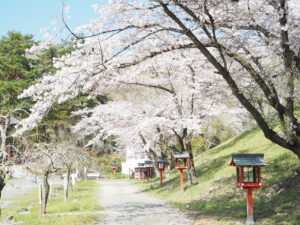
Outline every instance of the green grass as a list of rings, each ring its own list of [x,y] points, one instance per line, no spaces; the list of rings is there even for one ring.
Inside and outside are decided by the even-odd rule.
[[[12,208],[3,210],[1,215],[13,215],[15,220],[22,221],[24,225],[75,225],[92,224],[99,215],[93,214],[72,215],[54,216],[46,216],[39,219],[39,211],[38,196],[37,191],[35,191],[22,197],[17,200],[17,204]],[[69,199],[64,203],[63,196],[63,191],[61,190],[57,191],[53,193],[53,197],[48,201],[47,210],[47,214],[50,215],[56,213],[65,213],[88,212],[94,212],[102,210],[97,204],[97,195],[96,191],[99,184],[95,181],[79,181],[73,192],[70,192]],[[25,208],[32,204],[33,207],[28,214],[17,215],[18,210],[21,208]]]
[[[122,179],[128,179],[128,175],[120,173],[115,173],[113,176],[110,172],[109,174],[106,174],[106,179],[117,179],[115,180]]]
[[[189,212],[198,218],[200,224],[206,224],[206,222],[213,224],[232,224],[244,222],[246,215],[245,191],[235,187],[235,169],[229,165],[233,153],[265,153],[265,160],[268,164],[267,168],[263,168],[263,190],[254,190],[254,215],[259,224],[279,224],[300,225],[300,179],[295,180],[290,187],[276,196],[271,198],[267,197],[267,190],[281,178],[290,174],[292,170],[300,166],[300,160],[293,153],[274,144],[265,138],[260,130],[256,129],[251,131],[246,131],[215,148],[199,154],[195,157],[195,162],[199,184],[191,186],[186,185],[185,192],[181,194],[179,186],[179,172],[175,170],[170,172],[164,180],[164,187],[159,187],[158,177],[149,182],[139,182],[144,190],[163,199],[180,208]]]

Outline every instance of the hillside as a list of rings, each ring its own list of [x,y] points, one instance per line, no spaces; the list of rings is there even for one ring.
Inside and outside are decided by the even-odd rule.
[[[263,183],[263,190],[254,190],[254,218],[258,224],[283,224],[296,225],[300,224],[300,175],[284,190],[277,194],[272,196],[268,195],[271,186],[277,182],[282,178],[292,173],[294,169],[300,166],[300,161],[291,153],[287,150],[275,145],[265,138],[260,130],[256,129],[251,131],[246,131],[215,148],[199,154],[195,157],[195,164],[197,168],[198,184],[193,186],[186,186],[185,193],[180,193],[179,186],[179,172],[174,170],[167,174],[164,183],[164,187],[159,187],[157,178],[149,182],[143,182],[142,186],[144,190],[161,198],[166,200],[179,207],[196,217],[198,224],[239,224],[244,222],[246,217],[246,200],[245,202],[246,191],[235,187],[235,169],[229,165],[232,153],[265,153],[265,160],[269,165],[262,171]]]

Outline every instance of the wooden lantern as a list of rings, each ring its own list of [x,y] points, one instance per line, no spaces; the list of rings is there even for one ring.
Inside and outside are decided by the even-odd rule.
[[[236,167],[236,185],[238,188],[247,189],[247,219],[246,224],[254,224],[253,215],[252,192],[253,188],[257,189],[262,188],[261,168],[268,165],[263,161],[264,157],[264,154],[233,154],[232,159],[230,165]]]
[[[173,155],[175,159],[175,165],[176,169],[180,170],[180,186],[182,193],[184,190],[184,175],[183,170],[188,169],[188,160],[190,157],[188,152],[174,152]]]
[[[144,163],[138,163],[139,175],[140,180],[144,178],[143,174],[145,167],[144,168]]]
[[[144,166],[146,170],[146,176],[149,181],[149,178],[153,177],[151,176],[152,172],[153,165],[152,161],[146,160],[148,161],[144,161]]]
[[[156,168],[159,170],[160,174],[160,186],[162,186],[163,172],[165,169],[168,163],[168,161],[164,159],[160,159],[155,161],[156,164]]]
[[[116,167],[117,164],[114,162],[111,163],[112,174],[114,177],[115,173]]]

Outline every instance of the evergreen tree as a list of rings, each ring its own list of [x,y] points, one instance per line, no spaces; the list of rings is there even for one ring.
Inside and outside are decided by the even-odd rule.
[[[36,69],[34,69],[34,64],[36,64],[37,59],[31,59],[26,57],[26,49],[30,48],[34,43],[32,35],[24,35],[18,32],[11,31],[13,32],[8,32],[7,36],[3,36],[0,40],[0,103],[0,112],[4,114],[16,107],[20,102],[17,97],[22,91],[24,89],[33,84],[40,75]]]

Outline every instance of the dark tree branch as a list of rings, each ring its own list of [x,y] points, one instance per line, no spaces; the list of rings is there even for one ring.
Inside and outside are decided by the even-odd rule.
[[[218,61],[208,50],[203,44],[183,23],[168,7],[168,5],[160,1],[160,5],[161,5],[166,15],[170,17],[185,33],[188,38],[192,41],[199,50],[208,60],[218,71],[223,77],[231,89],[234,95],[240,102],[251,114],[256,121],[259,126],[262,130],[267,138],[281,146],[289,149],[296,153],[300,159],[300,150],[298,145],[296,146],[291,143],[287,141],[276,133],[276,132],[271,129],[261,114],[250,102],[242,93],[236,83],[233,79],[229,71],[221,65]]]

